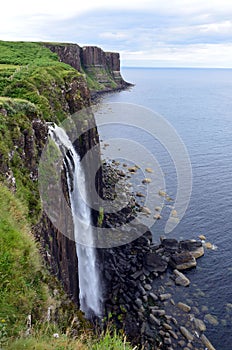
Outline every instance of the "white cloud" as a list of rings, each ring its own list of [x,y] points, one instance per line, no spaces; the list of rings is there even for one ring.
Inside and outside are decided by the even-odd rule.
[[[202,32],[209,33],[210,33],[231,34],[232,30],[232,21],[228,20],[227,20],[225,21],[224,21],[216,23],[211,23],[199,26],[199,28]]]
[[[57,19],[64,19],[69,18],[75,15],[79,15],[89,11],[100,9],[108,10],[107,9],[115,10],[114,9],[135,11],[136,10],[153,11],[166,14],[174,14],[178,15],[183,14],[195,14],[205,12],[214,12],[228,14],[232,12],[232,2],[229,0],[213,0],[209,1],[195,0],[171,0],[173,1],[165,0],[162,1],[158,0],[118,0],[114,2],[110,2],[107,0],[88,0],[84,1],[70,0],[63,1],[63,0],[50,1],[44,0],[37,1],[27,0],[10,0],[4,2],[4,6],[1,7],[1,20],[20,18],[23,20],[23,16],[40,15],[54,17]]]
[[[122,52],[122,62],[134,64],[139,60],[147,65],[175,65],[226,66],[232,67],[232,0],[212,0],[208,1],[196,0],[126,0],[119,0],[112,2],[105,0],[88,0],[84,1],[70,0],[45,1],[21,0],[7,0],[1,8],[0,35],[0,40],[7,40],[62,41],[97,45],[102,47],[106,50],[114,50]]]
[[[155,66],[188,67],[215,67],[222,68],[231,67],[232,49],[232,44],[227,45],[223,44],[198,44],[196,45],[172,46],[165,46],[160,45],[150,51],[139,51],[135,52],[131,51],[126,51],[122,52],[122,59],[125,66],[129,64],[137,67],[142,60],[144,66]]]
[[[119,40],[124,39],[128,39],[129,37],[126,33],[120,32],[102,32],[104,33],[100,33],[99,36],[101,38],[108,39]]]

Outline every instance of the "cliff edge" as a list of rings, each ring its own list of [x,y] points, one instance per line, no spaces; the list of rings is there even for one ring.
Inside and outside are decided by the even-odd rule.
[[[70,65],[78,71],[84,74],[86,78],[88,86],[91,92],[91,96],[95,98],[96,94],[124,89],[132,85],[124,80],[121,74],[120,67],[120,57],[119,53],[113,52],[105,52],[100,48],[96,46],[84,46],[83,48],[76,44],[50,43],[44,43],[45,46],[58,55],[60,61]]]

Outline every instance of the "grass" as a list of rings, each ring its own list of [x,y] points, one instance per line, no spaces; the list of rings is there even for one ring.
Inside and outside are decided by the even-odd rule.
[[[42,59],[45,63],[52,61],[57,61],[57,55],[51,52],[49,49],[45,49],[40,43],[26,42],[18,42],[0,41],[1,52],[0,57],[0,64],[15,65],[21,65],[19,66],[31,64],[33,62],[40,62]]]
[[[129,344],[114,332],[108,330],[97,337],[93,333],[85,323],[82,324],[82,328],[76,340],[65,335],[64,320],[62,316],[60,324],[44,322],[48,306],[53,302],[49,293],[46,283],[46,273],[42,264],[38,248],[30,231],[30,227],[26,217],[26,209],[18,199],[4,186],[0,183],[0,297],[0,345],[9,350],[19,350],[23,349],[34,350],[101,350],[131,350]],[[32,315],[33,324],[30,336],[25,337],[25,332],[27,328],[26,321],[28,315]],[[59,334],[59,338],[54,338],[54,333]]]
[[[36,219],[38,217],[40,210],[40,203],[38,191],[38,186],[36,182],[31,180],[30,175],[32,170],[30,165],[32,160],[26,158],[24,154],[25,141],[24,136],[25,132],[27,133],[28,137],[33,136],[33,131],[31,123],[33,118],[40,118],[40,113],[38,108],[33,104],[26,100],[18,99],[13,99],[4,97],[0,97],[0,181],[6,182],[5,175],[5,171],[10,167],[14,175],[16,181],[17,195],[25,205],[28,211],[28,215],[32,219]],[[35,142],[31,146],[31,153],[33,156],[35,164],[38,157],[38,151]]]
[[[42,114],[43,118],[48,121],[53,121],[57,120],[62,121],[70,112],[68,103],[66,89],[68,92],[70,85],[74,82],[83,82],[84,76],[69,65],[60,62],[57,55],[53,53],[41,43],[21,42],[8,42],[0,41],[0,95],[5,97],[25,99],[35,104]],[[84,104],[81,95],[77,93],[75,100],[79,101],[80,106]]]
[[[4,334],[0,335],[0,342],[9,337],[14,336],[25,327],[25,319],[29,314],[38,319],[45,306],[47,297],[46,286],[42,281],[43,271],[40,256],[26,219],[26,209],[22,204],[7,188],[0,184],[0,278],[0,316],[1,328],[4,329]]]
[[[15,341],[6,347],[6,350],[65,350],[132,350],[132,348],[127,341],[118,335],[114,331],[113,335],[108,329],[105,333],[102,333],[99,339],[93,336],[84,333],[77,338],[79,339],[71,339],[65,335],[61,335],[57,338],[54,337],[54,334],[46,335],[31,336],[27,338],[22,338]],[[135,347],[133,350],[137,349]]]
[[[75,96],[70,96],[70,86],[84,83],[84,75],[78,72],[70,66],[60,62],[56,54],[44,47],[42,43],[16,42],[6,42],[0,41],[0,182],[0,329],[0,348],[11,350],[66,350],[97,350],[101,349],[130,350],[130,346],[114,332],[107,331],[99,337],[89,333],[89,327],[82,320],[77,340],[65,335],[72,318],[77,311],[75,307],[69,305],[66,298],[63,303],[60,293],[56,301],[50,291],[52,282],[52,278],[44,268],[38,248],[31,233],[31,224],[37,222],[41,209],[37,181],[32,180],[31,175],[38,166],[39,158],[39,150],[32,125],[33,120],[62,122],[72,111],[69,102],[71,98],[80,107],[86,105],[78,89]],[[45,322],[48,306],[52,303],[57,306],[56,318],[52,324]],[[6,173],[11,171],[16,183],[16,193],[10,191],[6,186],[11,186],[6,178]],[[26,322],[28,315],[32,316],[31,336],[25,337],[27,327]],[[26,134],[31,141],[29,158],[25,147]],[[98,86],[94,75],[87,77],[94,87]],[[60,338],[54,338],[53,333],[58,333]]]
[[[33,129],[32,124],[32,119],[39,119],[45,121],[53,121],[57,123],[64,120],[69,115],[73,112],[72,105],[79,106],[84,106],[85,102],[79,90],[73,95],[70,94],[70,87],[83,83],[84,79],[83,75],[70,66],[60,62],[56,54],[52,53],[49,49],[45,48],[42,43],[18,42],[6,42],[0,41],[0,157],[0,180],[4,181],[5,173],[10,168],[14,175],[16,181],[17,195],[25,203],[28,208],[28,214],[35,224],[40,212],[40,203],[37,183],[31,180],[31,174],[36,165],[39,161],[39,156]],[[31,160],[35,163],[32,168],[32,162],[25,157],[27,151],[25,149],[25,134],[32,138],[31,153]]]
[[[114,89],[117,88],[117,84],[114,80],[110,72],[100,67],[96,67],[92,66],[94,67],[90,67],[87,69],[82,69],[85,74],[88,85],[90,89],[90,90],[99,91],[110,89]]]

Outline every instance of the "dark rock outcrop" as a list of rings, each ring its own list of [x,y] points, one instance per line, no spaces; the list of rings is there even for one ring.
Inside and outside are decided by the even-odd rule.
[[[45,46],[58,55],[60,61],[68,64],[80,72],[85,72],[91,93],[92,97],[95,97],[97,93],[101,93],[109,91],[120,90],[132,85],[128,83],[122,78],[120,70],[120,57],[119,53],[111,52],[104,52],[101,48],[94,46],[86,46],[82,48],[76,44],[72,44],[44,43]]]
[[[46,47],[47,47],[53,52],[57,54],[62,62],[68,64],[74,68],[79,71],[81,70],[81,49],[80,45],[67,43],[68,44],[60,44],[56,43],[52,44],[46,43]]]
[[[178,337],[169,321],[172,320],[172,316],[166,316],[166,312],[162,308],[162,303],[164,303],[172,297],[170,293],[155,293],[153,289],[153,283],[169,269],[169,273],[171,273],[171,268],[183,263],[188,264],[188,268],[195,266],[189,263],[193,261],[196,263],[195,257],[188,251],[189,243],[194,253],[193,243],[186,241],[179,242],[174,239],[161,239],[161,244],[153,246],[151,233],[148,229],[147,232],[132,242],[122,246],[109,249],[104,249],[101,253],[101,262],[105,285],[104,301],[105,305],[105,314],[111,316],[119,329],[124,329],[129,339],[136,345],[140,344],[142,348],[151,350],[155,348],[166,349],[167,344],[171,345]],[[183,286],[189,285],[189,280],[182,274],[179,271],[175,270],[172,276],[172,281],[178,278],[177,283]],[[135,224],[133,229],[142,232],[147,231],[140,225]],[[194,245],[197,250],[202,246],[201,242],[195,242]],[[121,234],[127,234],[122,226],[120,226]]]

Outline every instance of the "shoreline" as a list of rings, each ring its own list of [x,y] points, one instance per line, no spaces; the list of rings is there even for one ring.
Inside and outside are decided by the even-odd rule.
[[[121,293],[115,290],[117,283],[111,281],[109,285],[111,289],[112,299],[122,300],[117,306],[118,310],[123,310],[130,315],[129,320],[122,311],[115,312],[115,304],[108,300],[106,310],[106,314],[111,314],[118,329],[125,328],[126,333],[133,345],[145,346],[142,348],[148,350],[155,348],[152,346],[158,346],[157,349],[192,349],[194,345],[196,350],[204,350],[206,346],[210,350],[216,350],[205,335],[206,327],[205,322],[199,318],[199,314],[195,308],[188,304],[186,300],[175,301],[169,288],[187,288],[191,282],[188,278],[188,270],[196,267],[196,260],[204,255],[204,249],[201,239],[180,241],[161,237],[160,244],[154,245],[149,229],[147,233],[131,243],[127,244],[128,252],[125,256],[123,247],[112,248],[107,259],[106,272],[109,268],[111,271],[117,269],[117,275],[121,276],[124,286],[128,287]],[[142,260],[136,262],[132,260],[136,258],[129,253],[131,246],[133,251],[143,256]],[[136,328],[138,333],[134,337],[131,333],[131,326],[134,322],[138,322],[140,326]],[[122,170],[113,162],[111,164],[115,172],[119,172],[119,178]],[[128,190],[128,179],[124,173],[123,177],[125,186]],[[208,315],[209,319],[213,322],[213,315]],[[118,322],[120,317],[124,321]],[[117,255],[117,263],[114,262]],[[135,202],[136,197],[132,195]],[[114,256],[113,260],[110,259]]]

